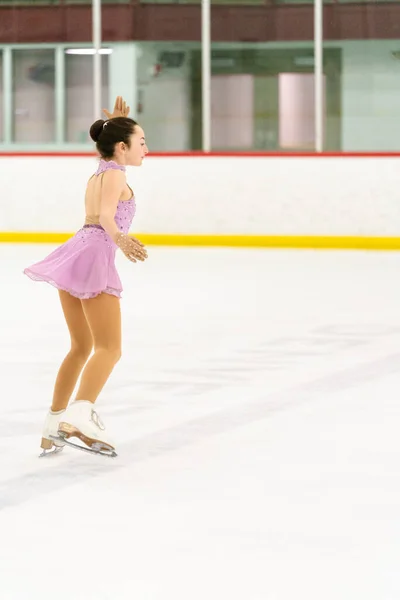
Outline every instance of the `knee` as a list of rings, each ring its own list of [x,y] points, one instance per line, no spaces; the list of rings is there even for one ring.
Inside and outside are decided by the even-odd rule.
[[[114,364],[115,364],[121,359],[122,351],[121,353],[121,348],[115,348],[111,350],[110,351]]]
[[[99,347],[95,348],[95,352],[100,352],[107,355],[108,359],[114,364],[115,364],[120,360],[121,356],[121,348],[117,346],[107,346],[105,347]]]
[[[86,362],[92,352],[93,346],[91,343],[76,343],[72,342],[71,349],[70,353],[78,360],[84,363]]]

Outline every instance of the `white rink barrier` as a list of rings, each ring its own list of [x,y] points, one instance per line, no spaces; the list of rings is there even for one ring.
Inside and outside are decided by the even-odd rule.
[[[400,248],[400,155],[218,155],[189,155],[148,156],[141,168],[127,168],[127,178],[136,195],[137,210],[131,233],[142,235],[150,243],[255,245],[267,246]],[[86,182],[96,169],[97,158],[92,155],[0,155],[0,182],[1,190],[0,241],[55,241],[65,239],[82,226],[84,216],[84,194]]]

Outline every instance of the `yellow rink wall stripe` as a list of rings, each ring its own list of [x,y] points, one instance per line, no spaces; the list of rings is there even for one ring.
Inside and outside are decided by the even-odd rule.
[[[400,237],[350,236],[298,235],[224,235],[204,234],[200,235],[194,234],[166,234],[134,233],[146,245],[182,246],[241,247],[311,249],[376,250],[400,250]],[[58,244],[66,241],[74,234],[68,233],[28,232],[0,232],[0,243],[45,243]]]

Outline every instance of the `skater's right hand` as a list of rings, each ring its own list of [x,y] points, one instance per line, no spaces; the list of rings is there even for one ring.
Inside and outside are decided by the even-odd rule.
[[[137,262],[137,260],[144,261],[148,257],[147,252],[144,247],[142,243],[138,240],[134,238],[122,233],[118,233],[116,239],[116,243],[123,252],[127,257],[127,258],[133,262]]]
[[[130,109],[130,107],[125,105],[127,104],[126,103],[121,96],[117,96],[114,107],[113,113],[110,113],[107,109],[103,109],[103,111],[108,119],[110,119],[118,117],[127,117],[129,113]]]

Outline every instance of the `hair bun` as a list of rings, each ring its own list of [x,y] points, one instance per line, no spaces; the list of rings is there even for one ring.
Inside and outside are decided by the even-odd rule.
[[[103,126],[105,122],[105,121],[101,119],[99,120],[98,120],[94,123],[93,124],[90,129],[90,136],[94,142],[97,142],[101,133],[103,129]]]

